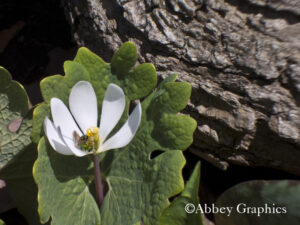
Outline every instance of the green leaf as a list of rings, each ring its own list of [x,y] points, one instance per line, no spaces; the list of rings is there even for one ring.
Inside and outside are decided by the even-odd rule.
[[[188,198],[195,202],[199,203],[199,195],[198,195],[200,183],[200,162],[198,162],[195,167],[194,170],[183,191],[181,194],[182,197]]]
[[[41,86],[41,90],[44,101],[49,104],[51,99],[51,98],[55,97],[61,99],[67,106],[68,104],[68,99],[71,89],[78,81],[83,80],[90,81],[89,73],[88,72],[81,64],[71,61],[65,61],[64,66],[65,76],[57,75],[51,76],[46,78],[42,80],[40,86]]]
[[[126,42],[121,46],[117,52],[113,55],[111,63],[111,67],[112,73],[120,77],[118,78],[123,78],[135,64],[137,60],[137,55],[136,46],[131,42]]]
[[[0,219],[0,225],[5,225],[5,222],[4,221]]]
[[[15,133],[19,134],[15,139],[10,145],[20,151],[14,157],[0,172],[0,179],[4,179],[5,181],[11,196],[18,210],[26,219],[30,225],[36,225],[40,224],[39,220],[39,216],[37,212],[37,188],[34,182],[32,174],[32,170],[33,164],[37,156],[36,145],[30,142],[30,133],[32,126],[32,110],[29,110],[23,120],[21,126],[17,132]],[[6,141],[9,136],[4,136]],[[23,140],[26,144],[22,144]],[[18,145],[13,143],[18,143]]]
[[[225,206],[228,207],[233,207],[233,211],[230,216],[219,213],[215,215],[215,220],[217,225],[250,225],[254,224],[261,225],[270,224],[274,225],[291,224],[300,224],[300,218],[299,214],[300,208],[299,204],[300,200],[300,181],[289,180],[273,181],[256,180],[254,181],[250,181],[238,184],[228,190],[221,195],[217,201],[217,207]]]
[[[18,82],[12,81],[9,72],[2,67],[0,67],[0,170],[7,166],[16,155],[28,145],[31,143],[30,139],[31,127],[32,123],[31,119],[24,118],[29,109],[29,102],[28,97],[25,90]]]
[[[140,222],[138,222],[133,225],[142,225],[142,223]]]
[[[191,85],[186,82],[167,82],[163,87],[158,90],[154,97],[155,99],[152,104],[150,108],[150,110],[157,110],[158,115],[161,112],[175,113],[185,108],[190,97],[191,93]],[[153,115],[157,115],[154,112]]]
[[[46,116],[50,118],[50,111],[49,104],[48,104],[44,102],[42,103],[41,103],[36,106],[35,107],[33,113],[33,126],[32,131],[30,136],[32,141],[37,144],[38,144],[39,141],[42,135],[43,131],[42,132],[44,119]]]
[[[130,99],[138,99],[143,97],[150,93],[150,91],[152,91],[155,86],[157,82],[157,77],[155,68],[153,64],[147,63],[145,63],[138,66],[131,72],[125,77],[124,82],[125,82],[124,87],[126,96]]]
[[[51,217],[52,221],[51,224],[74,224],[87,224],[91,225],[96,224],[100,224],[100,214],[96,203],[89,189],[89,187],[93,180],[93,169],[91,161],[88,157],[79,158],[72,156],[66,156],[60,155],[54,151],[44,137],[40,141],[38,147],[38,159],[34,165],[33,174],[38,185],[39,190],[38,194],[39,204],[38,210],[40,215],[41,222],[44,223],[48,221]]]
[[[178,76],[177,74],[170,74],[170,75],[160,82],[158,86],[158,89],[161,89],[166,83],[176,81],[176,80]]]
[[[134,144],[135,150],[129,148],[123,150],[118,157],[113,163],[112,168],[106,180],[109,186],[109,190],[106,196],[101,210],[103,219],[102,220],[102,225],[132,224],[138,221],[143,221],[144,225],[153,224],[157,224],[160,215],[163,209],[169,205],[168,198],[177,194],[183,189],[183,180],[181,176],[181,171],[185,163],[185,159],[180,151],[166,152],[152,160],[149,160],[149,154],[147,154],[147,148],[143,150],[144,144],[137,138],[136,140],[140,142],[140,145]],[[130,158],[134,159],[129,161]],[[130,152],[135,151],[135,153]]]
[[[200,163],[198,163],[195,168],[181,195],[174,200],[172,202],[170,206],[164,210],[159,220],[159,225],[202,225],[203,223],[200,213],[196,213],[188,214],[185,210],[185,206],[189,203],[193,204],[196,208],[199,203],[199,199],[198,194],[200,179]]]
[[[196,127],[196,122],[189,117],[190,116],[180,115],[180,116],[172,114],[163,114],[160,119],[156,120],[158,121],[157,125],[153,131],[153,135],[160,144],[165,147],[179,149],[186,149],[193,141],[193,133]]]
[[[0,93],[1,95],[5,94],[7,96],[9,109],[14,112],[18,112],[22,116],[24,116],[27,112],[29,108],[29,100],[26,92],[22,85],[17,82],[12,80],[11,76],[8,71],[4,68],[0,66]],[[2,102],[1,103],[1,109],[5,105],[7,105]]]
[[[147,63],[142,64],[138,66],[131,72],[125,72],[121,74],[125,75],[120,80],[116,75],[110,67],[113,67],[113,63],[109,64],[105,63],[100,57],[96,55],[86,48],[80,48],[74,60],[75,61],[83,65],[89,73],[91,82],[97,94],[98,99],[98,103],[101,110],[101,106],[103,99],[104,93],[109,83],[115,83],[121,85],[126,95],[130,100],[142,98],[149,94],[153,89],[156,85],[157,81],[157,77],[155,68],[153,64]],[[127,51],[128,49],[133,52],[131,55],[136,55],[136,48],[131,42],[127,42],[122,45],[119,51],[123,54],[122,49]],[[129,60],[133,60],[130,66],[124,64],[127,62],[120,62],[121,65],[127,66],[131,68],[136,62],[136,57],[134,57]],[[126,55],[126,56],[130,56],[130,54]]]
[[[168,199],[182,191],[184,184],[181,171],[185,163],[184,157],[181,151],[188,147],[192,142],[192,135],[196,127],[195,121],[187,116],[176,116],[177,112],[187,104],[191,89],[189,85],[169,81],[147,97],[142,103],[143,114],[141,124],[135,137],[129,145],[122,149],[111,150],[100,155],[102,175],[104,182],[107,186],[107,192],[101,208],[101,225],[130,225],[142,222],[146,225],[157,224],[161,211],[170,204]],[[43,223],[52,218],[52,224],[100,224],[100,216],[94,199],[93,166],[92,161],[88,156],[80,158],[72,156],[64,156],[55,152],[44,138],[41,138],[39,144],[39,155],[34,167],[34,177],[39,189],[39,212]],[[115,55],[111,64],[107,64],[100,58],[85,48],[80,48],[74,60],[76,67],[83,66],[86,70],[80,69],[84,80],[89,80],[94,88],[100,110],[105,90],[110,82],[120,85],[131,100],[137,97],[146,97],[156,84],[156,73],[152,64],[142,64],[129,71],[135,63],[133,53],[132,43],[125,43]],[[54,87],[42,92],[47,103],[54,96],[60,96],[67,103],[70,89],[74,83],[69,80],[74,74],[70,73],[64,78],[47,77],[49,87]],[[41,134],[39,123],[43,121],[46,114],[35,111],[34,126],[38,126],[37,133]],[[158,138],[161,128],[168,129],[164,135],[168,143]],[[155,158],[151,159],[152,152],[159,150],[165,151]],[[123,77],[114,72],[123,70],[127,70]],[[126,107],[123,120],[128,116],[130,107]],[[69,88],[54,88],[59,78],[60,86]],[[171,87],[175,88],[182,95],[176,95]],[[75,77],[80,81],[80,75],[76,69]],[[43,107],[39,112],[48,112]],[[120,63],[122,68],[118,69]],[[178,103],[173,103],[174,99]],[[174,135],[178,136],[177,140]]]
[[[10,194],[19,212],[26,218],[27,222],[31,225],[37,225],[41,224],[39,220],[39,216],[37,210],[38,203],[37,200],[37,187],[33,179],[32,172],[33,164],[37,157],[36,144],[31,144],[26,148],[19,154],[17,156],[15,160],[0,172],[0,178],[5,180],[7,186]]]

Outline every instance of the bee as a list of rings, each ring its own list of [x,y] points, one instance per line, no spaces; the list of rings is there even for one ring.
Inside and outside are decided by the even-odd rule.
[[[82,150],[87,151],[89,152],[93,150],[93,146],[89,139],[87,135],[84,135],[80,137],[78,133],[75,131],[73,131],[73,136],[75,144],[75,146],[81,149]]]

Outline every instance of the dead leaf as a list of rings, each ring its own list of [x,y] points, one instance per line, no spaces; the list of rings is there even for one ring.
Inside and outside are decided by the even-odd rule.
[[[15,119],[11,121],[8,125],[8,130],[11,132],[17,132],[19,129],[23,120],[23,118],[21,117],[16,119]]]

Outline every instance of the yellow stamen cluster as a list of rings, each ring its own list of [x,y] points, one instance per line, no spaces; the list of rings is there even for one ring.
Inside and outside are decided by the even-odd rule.
[[[99,128],[97,127],[92,127],[88,129],[87,128],[86,136],[88,137],[88,141],[89,145],[91,145],[93,149],[97,151],[98,147],[99,149],[100,141]]]
[[[86,134],[88,137],[94,136],[98,135],[99,137],[99,128],[97,127],[90,127],[92,128],[88,128]]]

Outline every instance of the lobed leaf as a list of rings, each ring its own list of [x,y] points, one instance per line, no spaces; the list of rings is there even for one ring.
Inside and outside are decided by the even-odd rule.
[[[88,157],[79,158],[72,156],[64,156],[59,154],[53,150],[47,140],[43,136],[40,140],[38,147],[38,159],[34,165],[33,174],[38,185],[39,189],[38,188],[39,203],[38,210],[40,217],[42,223],[46,223],[50,218],[52,219],[51,224],[100,224],[100,215],[98,207],[89,189],[89,187],[93,180],[93,168],[91,162]]]
[[[159,219],[159,225],[204,225],[200,213],[195,213],[189,214],[184,210],[186,205],[190,203],[197,207],[198,204],[200,203],[198,195],[200,180],[200,163],[198,163],[194,169],[192,174],[180,196],[173,200],[170,206],[165,209]]]
[[[130,99],[138,99],[143,97],[147,95],[152,91],[155,86],[157,82],[157,77],[155,68],[153,64],[147,63],[145,63],[138,66],[124,78],[124,87],[126,96]]]
[[[26,218],[29,223],[33,225],[40,224],[37,209],[37,189],[32,176],[32,167],[36,157],[36,146],[31,143],[30,136],[32,129],[32,110],[29,111],[29,100],[25,90],[19,83],[11,80],[11,77],[7,70],[0,66],[0,151],[0,178],[5,180],[7,186],[13,200],[20,213]]]
[[[29,101],[26,92],[22,86],[18,83],[12,80],[9,72],[2,67],[0,67],[0,170],[9,164],[17,154],[30,144],[31,120],[27,118],[24,118],[29,109]]]
[[[49,104],[51,99],[51,98],[55,97],[61,99],[67,106],[68,104],[68,100],[69,94],[72,88],[78,81],[83,80],[90,81],[90,79],[88,71],[81,64],[71,61],[65,61],[64,66],[65,76],[57,75],[51,76],[43,79],[40,84],[41,88],[42,95],[45,102]]]
[[[111,65],[111,69],[112,73],[117,75],[120,77],[118,78],[123,78],[135,64],[137,60],[137,55],[136,46],[131,42],[125,42],[113,56],[112,58]]]
[[[168,199],[182,191],[184,184],[181,172],[185,162],[182,152],[192,141],[192,135],[196,127],[195,121],[187,116],[176,116],[177,112],[183,108],[187,103],[191,90],[189,85],[174,82],[173,77],[148,96],[142,103],[142,120],[138,132],[130,144],[124,148],[109,151],[100,155],[102,175],[107,191],[101,210],[101,225],[130,224],[142,223],[146,225],[157,224],[161,211],[170,204]],[[39,141],[38,158],[34,166],[34,177],[39,189],[39,212],[43,223],[51,219],[53,224],[100,224],[100,215],[94,200],[93,168],[92,161],[88,156],[81,158],[59,155],[51,147],[43,136]],[[90,81],[95,90],[98,102],[98,107],[100,112],[103,96],[108,84],[115,83],[121,86],[129,100],[146,97],[156,85],[156,72],[152,64],[142,64],[133,69],[137,56],[135,47],[131,42],[123,44],[113,58],[111,64],[107,64],[99,57],[85,48],[80,48],[74,60],[69,66],[75,66],[81,70],[65,70],[70,72],[64,77],[55,77],[46,78],[48,87],[52,87],[58,84],[60,88],[52,88],[42,92],[46,102],[36,108],[34,115],[34,138],[42,137],[41,123],[49,110],[48,103],[51,97],[60,97],[67,103],[69,92],[75,81],[80,79],[80,73],[84,75],[82,79]],[[165,151],[158,156],[151,159],[151,153],[157,150]],[[128,103],[121,121],[128,117],[129,110]],[[161,139],[159,129],[165,129],[164,137],[168,143]],[[177,96],[172,87],[181,94]],[[174,99],[179,103],[173,103]],[[41,86],[46,87],[44,82]]]

